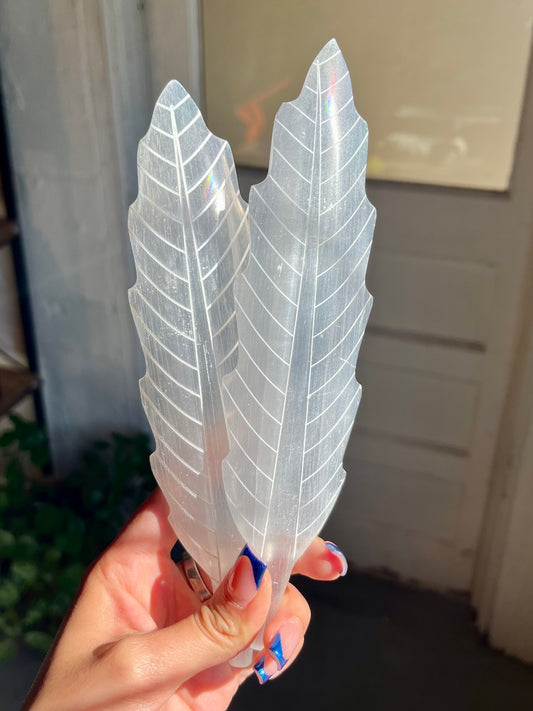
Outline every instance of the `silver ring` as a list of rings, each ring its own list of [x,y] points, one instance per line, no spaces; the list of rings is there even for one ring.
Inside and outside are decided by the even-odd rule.
[[[204,602],[213,596],[207,588],[202,578],[195,561],[185,550],[182,559],[183,568],[188,582],[191,588],[197,595],[201,602]]]

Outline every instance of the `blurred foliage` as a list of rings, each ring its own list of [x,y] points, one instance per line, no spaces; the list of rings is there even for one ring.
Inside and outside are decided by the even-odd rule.
[[[125,436],[113,433],[109,441],[97,441],[83,454],[79,469],[63,480],[44,474],[49,464],[49,449],[45,433],[36,424],[11,415],[11,428],[0,435],[0,579],[0,659],[11,658],[24,645],[46,653],[75,595],[86,568],[113,539],[127,520],[155,486],[149,463],[150,445],[148,435]]]

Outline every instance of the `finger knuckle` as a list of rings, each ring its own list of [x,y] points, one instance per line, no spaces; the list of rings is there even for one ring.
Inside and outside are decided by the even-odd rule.
[[[196,622],[202,634],[210,641],[218,645],[222,645],[228,648],[232,648],[242,635],[242,628],[240,623],[225,606],[221,606],[205,604],[196,612]]]
[[[112,653],[106,662],[110,665],[109,670],[114,680],[120,685],[128,688],[134,691],[141,691],[150,685],[155,673],[155,665],[151,655],[147,654],[136,641],[131,639],[126,639],[118,642],[115,646]]]

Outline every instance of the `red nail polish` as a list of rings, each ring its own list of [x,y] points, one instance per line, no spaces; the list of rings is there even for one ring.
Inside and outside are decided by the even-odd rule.
[[[331,552],[337,559],[341,565],[341,569],[339,572],[339,576],[345,576],[348,571],[348,564],[346,558],[338,546],[330,541],[325,541],[325,544]]]

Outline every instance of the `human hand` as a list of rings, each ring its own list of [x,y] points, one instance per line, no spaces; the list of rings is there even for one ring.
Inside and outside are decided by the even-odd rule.
[[[212,598],[201,604],[182,573],[168,556],[176,538],[167,520],[168,508],[161,492],[157,489],[90,571],[47,664],[43,668],[23,708],[33,711],[124,711],[128,709],[183,711],[221,711],[227,707],[240,684],[253,670],[232,668],[228,661],[250,644],[264,623],[269,609],[271,585],[268,571],[264,572],[258,589],[255,582],[262,572],[260,561],[253,568],[250,558],[242,554]],[[289,584],[279,611],[266,627],[264,637],[266,651],[257,653],[259,677],[265,679],[280,672],[280,663],[286,659],[288,666],[300,650],[310,617],[309,606],[295,587]],[[334,579],[345,571],[345,558],[318,537],[296,565],[294,571],[321,580]]]

